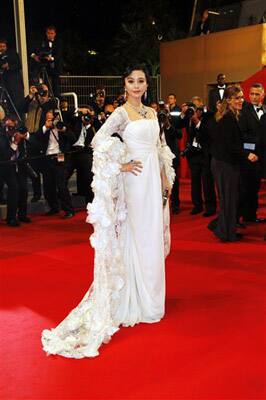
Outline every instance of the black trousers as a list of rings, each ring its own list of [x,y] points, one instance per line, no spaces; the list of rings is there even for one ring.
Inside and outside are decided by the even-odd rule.
[[[236,232],[237,214],[239,198],[239,167],[213,158],[211,164],[212,171],[214,176],[218,191],[220,203],[220,211],[218,216],[213,225],[213,231],[215,235],[221,239],[229,241],[234,241],[236,238]]]
[[[179,161],[177,157],[173,159],[173,167],[175,171],[176,174],[172,190],[171,197],[171,205],[173,209],[175,208],[179,208],[180,206],[180,186],[178,173],[179,171]]]
[[[91,186],[93,178],[92,167],[92,154],[85,151],[81,151],[76,153],[72,153],[69,157],[67,164],[67,180],[69,180],[75,169],[77,172],[77,193],[85,197],[86,202],[91,202],[93,199],[93,192]],[[71,150],[76,151],[75,147]]]
[[[202,209],[203,207],[203,198],[202,193],[203,191],[204,198],[205,208],[207,212],[216,212],[216,195],[214,181],[211,169],[211,159],[209,154],[204,154],[200,153],[191,156],[188,160],[191,171],[191,194],[192,202],[195,208]]]
[[[43,161],[43,176],[44,194],[50,209],[56,210],[60,210],[60,203],[63,210],[67,212],[73,212],[73,208],[72,204],[71,199],[67,185],[66,172],[66,162],[58,162],[56,159],[48,158]]]
[[[3,201],[4,199],[4,185],[5,183],[2,177],[1,172],[0,174],[0,201]]]
[[[261,184],[261,171],[255,165],[253,169],[251,165],[251,169],[242,169],[241,167],[240,174],[240,191],[239,216],[242,216],[244,220],[252,220],[257,218],[258,203],[260,186]]]
[[[28,194],[27,179],[27,172],[25,166],[21,165],[17,167],[14,165],[8,165],[10,166],[0,167],[0,176],[1,178],[7,186],[7,219],[8,221],[16,219],[18,214],[19,217],[25,217],[27,214],[27,198]]]

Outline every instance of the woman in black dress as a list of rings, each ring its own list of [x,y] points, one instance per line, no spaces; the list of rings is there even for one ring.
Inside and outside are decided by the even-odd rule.
[[[233,85],[226,88],[221,108],[216,113],[209,125],[209,132],[211,140],[211,145],[210,149],[212,157],[212,162],[211,166],[217,187],[220,201],[220,211],[218,217],[209,224],[209,228],[221,241],[230,242],[238,240],[241,235],[236,232],[237,214],[239,187],[239,167],[242,160],[247,157],[250,162],[256,162],[258,159],[257,155],[251,152],[247,155],[244,151],[238,121],[244,99],[242,89],[237,85]]]

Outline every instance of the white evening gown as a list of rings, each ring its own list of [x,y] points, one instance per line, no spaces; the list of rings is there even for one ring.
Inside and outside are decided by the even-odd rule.
[[[102,343],[107,343],[120,325],[131,326],[141,322],[151,323],[159,321],[164,316],[165,296],[165,279],[164,260],[169,250],[169,209],[163,210],[160,169],[163,165],[171,183],[173,182],[174,174],[171,165],[173,156],[166,144],[159,139],[159,127],[157,119],[143,119],[130,121],[125,108],[119,107],[109,118],[93,139],[94,155],[93,171],[94,175],[93,186],[95,197],[92,203],[88,205],[88,221],[94,225],[94,232],[91,237],[91,243],[95,250],[94,269],[94,282],[81,302],[55,329],[42,331],[42,341],[44,350],[49,354],[56,354],[73,358],[93,357],[98,355],[98,349]],[[137,176],[130,173],[120,173],[120,164],[132,159],[142,161],[143,171]],[[123,138],[123,143],[117,138],[110,135],[117,133]]]

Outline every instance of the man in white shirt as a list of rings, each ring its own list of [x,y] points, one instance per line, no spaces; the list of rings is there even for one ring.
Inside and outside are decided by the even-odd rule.
[[[73,133],[64,126],[59,128],[59,125],[55,125],[55,118],[53,112],[48,112],[46,115],[46,119],[45,124],[37,134],[41,145],[43,154],[47,156],[44,160],[43,180],[45,197],[50,208],[46,215],[53,215],[59,213],[60,206],[59,205],[59,199],[61,204],[61,207],[65,212],[64,218],[70,218],[74,216],[74,211],[67,185],[66,174],[67,162],[65,152],[69,151],[72,143],[75,139]]]

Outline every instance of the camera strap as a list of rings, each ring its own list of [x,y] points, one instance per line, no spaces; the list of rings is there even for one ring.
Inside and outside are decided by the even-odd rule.
[[[60,143],[58,138],[56,136],[54,131],[53,130],[52,128],[51,131],[51,132],[57,142],[59,146],[59,150],[60,152],[61,153],[57,154],[56,158],[58,162],[64,162],[65,160],[65,155],[62,151],[60,147]]]

